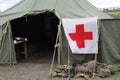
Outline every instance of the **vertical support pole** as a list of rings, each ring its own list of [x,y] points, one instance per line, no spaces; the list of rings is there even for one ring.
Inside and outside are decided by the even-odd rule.
[[[58,47],[58,65],[60,65],[61,61],[60,48],[60,43],[59,41],[58,45],[57,43]],[[59,38],[58,36],[59,40],[60,41],[60,36],[61,30],[61,25],[57,26],[60,28],[58,30],[60,31],[58,32]]]
[[[70,65],[70,60],[69,49],[69,44],[68,46],[68,65]]]
[[[51,75],[53,67],[55,56],[56,50],[56,46],[55,46],[53,54],[52,61],[50,69],[50,75]],[[60,25],[58,28],[58,31],[56,40],[55,45],[57,45],[57,42],[59,37],[60,29]]]
[[[70,57],[69,50],[70,50],[69,47],[70,48],[68,43],[68,66],[70,67]],[[68,80],[70,80],[70,68],[69,71],[68,74],[69,72],[68,76]]]
[[[25,59],[27,59],[27,47],[26,38],[24,41],[24,47]]]
[[[93,72],[93,77],[95,77],[96,67],[97,57],[97,53],[95,53],[94,62],[95,60]]]
[[[58,44],[58,65],[60,65],[60,46]]]
[[[96,75],[94,74],[96,71],[96,65],[98,53],[95,53],[94,61],[95,61],[93,73],[93,77]],[[98,42],[99,40],[100,28],[100,19],[99,17],[97,21],[98,27]]]

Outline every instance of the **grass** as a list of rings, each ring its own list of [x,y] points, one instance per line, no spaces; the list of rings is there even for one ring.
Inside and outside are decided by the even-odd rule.
[[[115,18],[120,18],[120,10],[116,10],[118,11],[108,11],[104,13],[106,13],[111,16]]]
[[[0,73],[1,71],[5,72],[13,70],[17,67],[15,66],[0,66]]]

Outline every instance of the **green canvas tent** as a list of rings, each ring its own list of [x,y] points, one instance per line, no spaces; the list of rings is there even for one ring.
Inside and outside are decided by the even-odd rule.
[[[59,15],[62,18],[71,18],[86,17],[99,16],[101,18],[109,18],[111,17],[107,15],[100,11],[95,7],[92,5],[86,0],[82,1],[84,0],[73,0],[75,1],[71,0],[67,1],[63,0],[50,0],[52,1],[45,0],[47,1],[43,0],[36,0],[32,1],[28,0],[22,0],[22,1],[11,8],[5,11],[0,14],[0,24],[1,24],[5,23],[8,19],[12,19],[20,17],[32,11],[36,11],[41,10],[51,9],[51,10],[55,9],[55,10]]]
[[[68,46],[67,42],[62,25],[60,25],[61,19],[62,18],[79,18],[92,17],[96,17],[96,16],[100,18],[100,29],[99,46],[99,50],[98,59],[99,61],[114,65],[116,66],[117,70],[120,70],[120,64],[119,66],[120,58],[120,49],[119,51],[120,44],[119,40],[120,34],[119,36],[120,26],[120,20],[118,19],[113,19],[108,15],[100,11],[92,5],[86,0],[68,0],[70,1],[62,0],[36,0],[22,0],[22,1],[11,8],[1,13],[0,14],[0,62],[1,64],[6,63],[14,64],[17,62],[16,59],[15,51],[14,47],[13,38],[12,36],[23,36],[28,38],[31,42],[35,42],[38,39],[37,43],[38,42],[42,42],[39,44],[45,47],[46,45],[54,46],[55,41],[57,34],[58,28],[57,26],[61,27],[60,32],[60,37],[59,41],[60,41],[61,64],[67,64],[67,61],[68,53],[69,51],[70,58],[70,64],[76,63],[80,63],[85,62],[89,60],[94,59],[94,55],[73,55],[70,50],[68,51]],[[38,35],[38,37],[34,37],[37,35]],[[50,43],[51,44],[46,44],[46,43]],[[44,42],[44,46],[43,44]]]

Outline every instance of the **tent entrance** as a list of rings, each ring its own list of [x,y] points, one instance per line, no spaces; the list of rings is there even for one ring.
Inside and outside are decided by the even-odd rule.
[[[58,29],[57,25],[59,24],[59,20],[57,16],[52,12],[46,12],[38,14],[27,15],[20,18],[15,19],[11,21],[12,33],[13,36],[16,37],[23,37],[27,38],[27,46],[28,58],[31,57],[36,57],[34,56],[40,57],[38,58],[45,56],[43,57],[48,56],[46,57],[51,56],[52,56],[54,48],[56,38]]]

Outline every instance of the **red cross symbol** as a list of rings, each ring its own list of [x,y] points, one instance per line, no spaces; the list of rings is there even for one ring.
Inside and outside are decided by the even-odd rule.
[[[84,48],[85,46],[85,40],[92,40],[93,39],[92,34],[92,32],[84,32],[84,24],[80,24],[76,25],[76,33],[69,33],[69,35],[73,41],[76,41],[77,46],[80,48]]]

